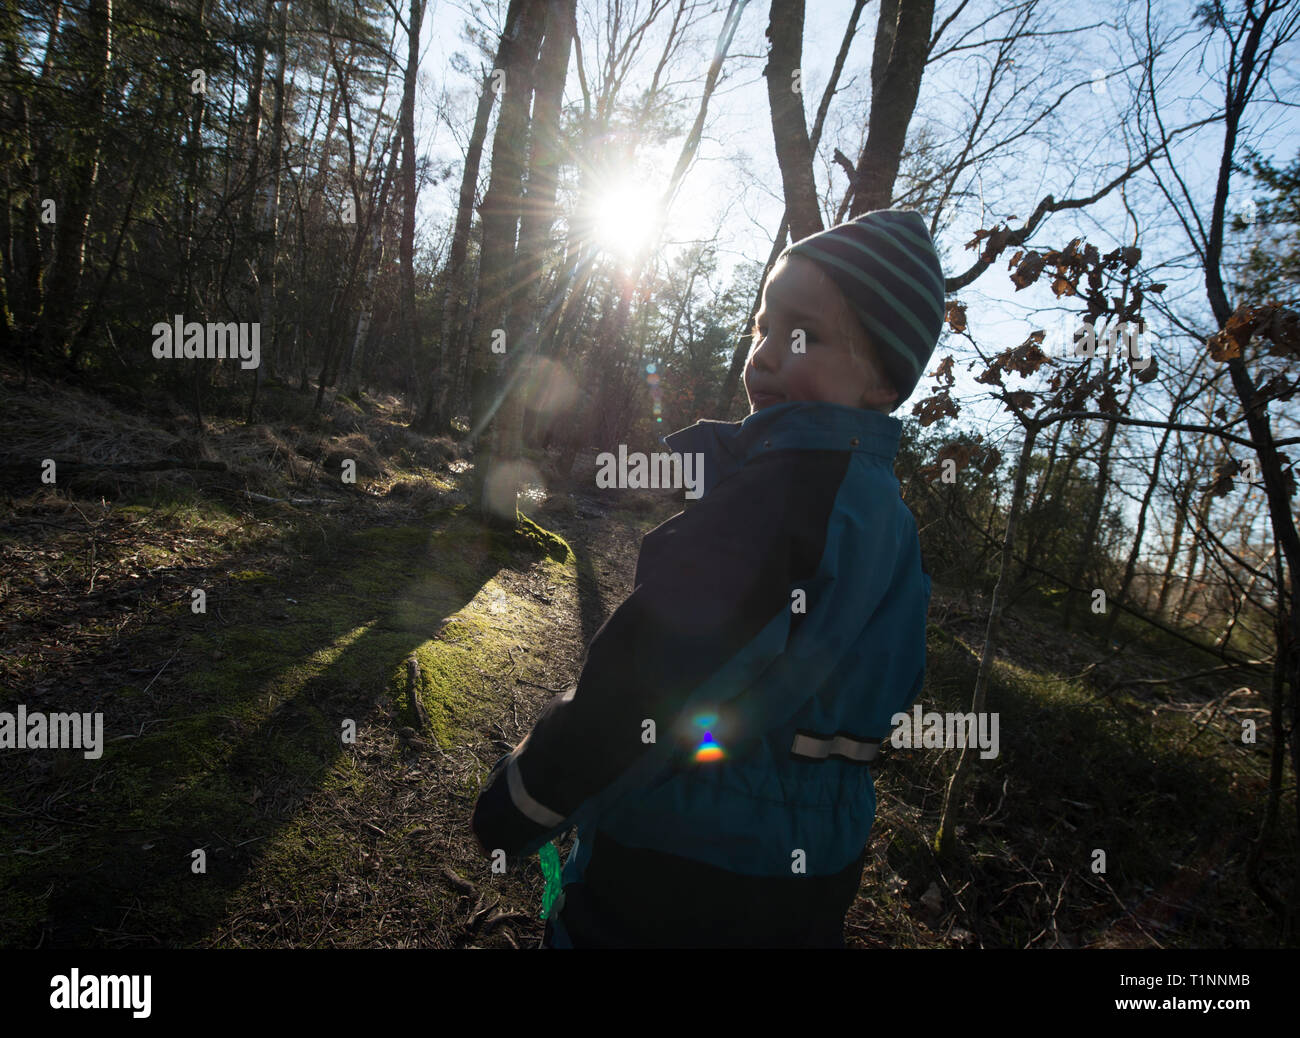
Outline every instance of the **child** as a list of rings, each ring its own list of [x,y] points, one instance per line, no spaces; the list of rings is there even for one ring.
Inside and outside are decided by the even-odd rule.
[[[859,887],[876,801],[868,766],[891,731],[891,716],[912,704],[924,678],[930,577],[923,571],[916,528],[892,470],[902,423],[889,415],[911,394],[938,339],[944,312],[943,274],[925,223],[914,211],[875,211],[789,246],[766,283],[744,379],[754,412],[739,424],[703,420],[664,439],[673,451],[704,454],[704,495],[644,537],[632,593],[594,637],[576,687],[550,701],[530,734],[488,777],[470,822],[483,850],[526,856],[575,825],[579,835],[563,872],[564,890],[543,941],[549,947],[843,947],[842,923]]]

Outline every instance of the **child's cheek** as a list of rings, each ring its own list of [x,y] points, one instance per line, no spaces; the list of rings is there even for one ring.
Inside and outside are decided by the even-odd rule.
[[[817,398],[817,381],[813,372],[807,369],[807,358],[801,358],[792,366],[786,381],[788,395],[793,398],[808,400]]]

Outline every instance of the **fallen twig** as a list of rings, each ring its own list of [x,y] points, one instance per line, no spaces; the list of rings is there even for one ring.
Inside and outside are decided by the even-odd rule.
[[[557,693],[564,693],[570,690],[567,688],[556,688],[542,685],[520,677],[516,677],[516,683],[521,683],[536,688],[550,692]]]
[[[461,877],[447,866],[442,869],[442,875],[455,887],[459,890],[468,895],[477,893],[477,889],[474,884]]]
[[[307,506],[325,504],[334,504],[339,503],[336,499],[314,498],[276,498],[245,490],[245,495],[251,500],[261,503],[285,503],[295,506]]]
[[[487,934],[493,927],[499,923],[511,921],[529,921],[530,917],[522,913],[511,911],[496,911],[483,922],[480,932],[482,934]]]
[[[173,652],[172,656],[168,659],[145,687],[141,694],[147,693],[149,689],[179,652],[180,646],[178,645],[177,649]]]

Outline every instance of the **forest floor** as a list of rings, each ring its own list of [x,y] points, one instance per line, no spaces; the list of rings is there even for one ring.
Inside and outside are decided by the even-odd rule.
[[[471,459],[455,440],[413,435],[397,399],[334,400],[321,418],[298,393],[269,384],[263,406],[283,419],[249,426],[232,417],[195,420],[162,396],[124,406],[103,395],[0,373],[0,473],[7,498],[0,519],[0,710],[103,712],[105,745],[98,760],[73,750],[0,751],[0,947],[537,947],[543,881],[537,857],[498,876],[477,849],[467,821],[487,769],[526,735],[547,699],[577,679],[587,642],[630,590],[641,536],[680,509],[671,492],[595,490],[593,450],[561,481],[543,452],[530,453],[517,531],[487,535],[466,510]],[[1001,756],[974,762],[957,857],[943,862],[930,849],[955,750],[888,750],[877,781],[879,808],[860,895],[845,924],[849,947],[1235,947],[1275,945],[1274,924],[1246,880],[1246,861],[1263,816],[1271,737],[1263,671],[1139,685],[1211,668],[1222,660],[1123,618],[1118,653],[1081,631],[1062,634],[1049,595],[1028,595],[1008,619],[988,698],[1001,717]],[[967,710],[988,604],[984,595],[935,583],[924,709]],[[1264,849],[1260,877],[1268,889],[1285,890],[1295,853],[1277,836]],[[59,462],[53,484],[42,482],[44,458]],[[1239,736],[1246,720],[1259,727],[1254,745]],[[1280,816],[1295,818],[1292,788]]]

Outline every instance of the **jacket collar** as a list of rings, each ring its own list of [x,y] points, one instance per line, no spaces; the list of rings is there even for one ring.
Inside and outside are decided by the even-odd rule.
[[[664,436],[661,441],[675,453],[704,455],[702,494],[706,494],[719,482],[760,454],[781,449],[847,450],[874,456],[892,466],[899,446],[902,424],[900,420],[884,413],[823,402],[793,401],[770,406],[750,415],[740,422],[701,420],[690,426]]]

